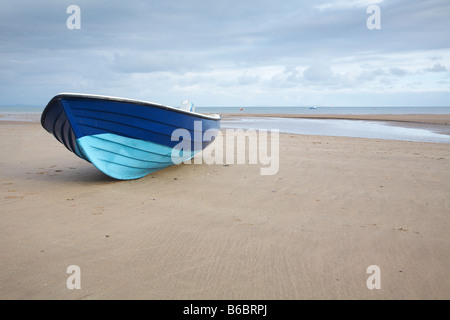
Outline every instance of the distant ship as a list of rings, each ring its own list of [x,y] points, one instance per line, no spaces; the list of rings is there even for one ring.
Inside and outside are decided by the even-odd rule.
[[[308,109],[317,109],[317,106],[312,106]]]

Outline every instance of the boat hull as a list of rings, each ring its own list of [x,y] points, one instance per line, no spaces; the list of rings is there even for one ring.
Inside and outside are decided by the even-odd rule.
[[[212,143],[220,128],[220,116],[209,116],[148,102],[120,98],[75,94],[59,94],[52,99],[45,108],[41,118],[41,125],[69,150],[81,158],[90,162],[101,171],[111,177],[124,180],[140,178],[150,173],[189,159]],[[177,135],[177,130],[181,130],[182,135]],[[203,134],[208,131],[207,135]]]

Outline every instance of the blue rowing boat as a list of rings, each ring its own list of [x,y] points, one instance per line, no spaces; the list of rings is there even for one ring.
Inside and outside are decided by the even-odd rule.
[[[41,117],[41,123],[44,129],[50,133],[69,150],[81,158],[91,163],[105,174],[116,179],[126,180],[140,178],[150,173],[190,159],[196,154],[213,142],[220,129],[220,115],[206,115],[194,112],[192,103],[183,102],[183,108],[176,108],[155,103],[137,100],[96,95],[61,93],[51,99],[44,110]]]

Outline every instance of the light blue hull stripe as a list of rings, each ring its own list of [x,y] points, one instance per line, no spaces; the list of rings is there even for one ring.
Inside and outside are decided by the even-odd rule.
[[[101,171],[107,175],[117,179],[127,180],[140,178],[150,173],[190,159],[194,156],[195,152],[183,152],[183,150],[176,152],[176,155],[172,156],[172,148],[151,142],[125,137],[119,135],[108,133],[87,136],[77,139],[78,152],[87,160]]]

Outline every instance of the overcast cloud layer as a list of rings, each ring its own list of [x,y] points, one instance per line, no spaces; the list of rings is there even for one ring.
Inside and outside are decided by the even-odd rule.
[[[60,92],[76,92],[119,96],[176,105],[186,98],[201,106],[249,106],[254,105],[293,106],[321,105],[352,106],[450,106],[450,1],[446,0],[324,0],[320,1],[206,0],[109,1],[103,0],[42,0],[38,1],[0,0],[0,105],[24,104],[45,105],[51,97]],[[69,30],[65,23],[70,16],[65,9],[74,3],[81,8],[81,30]],[[369,4],[375,4],[381,9],[381,29],[369,30],[365,24],[370,15],[366,11]]]

